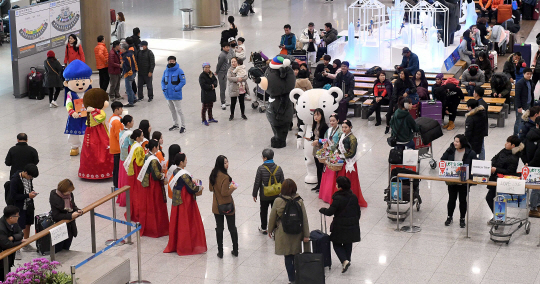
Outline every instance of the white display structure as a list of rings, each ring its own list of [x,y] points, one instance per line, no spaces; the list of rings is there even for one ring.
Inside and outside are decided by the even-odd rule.
[[[355,39],[348,38],[349,41],[355,41],[355,49],[352,55],[348,50],[346,59],[356,65],[360,61],[363,63],[375,63],[380,62],[381,50],[383,39],[382,27],[386,25],[385,5],[376,0],[359,0],[352,3],[348,8],[349,30],[349,34],[353,34],[351,30],[351,23],[353,23]]]

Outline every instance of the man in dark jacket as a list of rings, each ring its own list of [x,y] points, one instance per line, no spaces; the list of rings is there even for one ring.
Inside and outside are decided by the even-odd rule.
[[[338,31],[334,28],[333,28],[331,23],[325,23],[325,28],[324,26],[325,31],[322,34],[322,41],[324,41],[325,45],[318,48],[317,53],[317,60],[319,60],[327,51],[327,47],[333,42],[338,39]]]
[[[505,175],[516,175],[519,162],[520,153],[524,148],[524,144],[521,143],[517,135],[513,135],[508,137],[504,148],[497,154],[491,159],[492,165],[491,172],[490,181],[497,181],[498,174]],[[488,192],[485,199],[492,212],[494,208],[494,199],[496,195],[496,186],[487,186]],[[493,218],[489,223],[491,224]]]
[[[484,107],[485,119],[484,124],[485,122],[485,125],[483,135],[485,137],[487,137],[489,133],[488,109],[488,105],[483,98],[483,97],[485,93],[484,89],[480,86],[476,86],[474,93],[473,98],[478,101],[478,104]],[[478,158],[481,160],[485,160],[485,149],[484,144],[483,142],[481,152],[477,152],[478,154]]]
[[[19,245],[24,241],[27,239],[23,239],[23,234],[21,229],[17,223],[19,216],[19,210],[16,206],[8,205],[3,210],[3,217],[0,218],[0,249],[2,252],[10,249]],[[15,254],[9,254],[8,259],[9,267],[14,267]],[[1,281],[4,281],[3,265],[4,263],[2,260],[0,266],[2,269],[1,278],[0,276]]]
[[[339,102],[338,113],[339,121],[342,122],[346,119],[347,113],[348,104],[350,100],[354,97],[355,79],[353,74],[349,72],[349,62],[343,61],[341,67],[341,72],[335,77],[333,85],[339,88],[343,91],[343,99]]]
[[[27,164],[33,164],[37,165],[39,162],[38,152],[32,147],[27,144],[28,138],[25,133],[19,133],[17,136],[17,144],[9,149],[5,159],[5,165],[11,167],[9,176],[12,176],[15,172],[23,170]]]
[[[134,89],[133,83],[138,72],[136,57],[133,51],[130,50],[128,44],[121,44],[122,58],[122,72],[124,75],[126,92],[128,96],[128,104],[124,107],[133,107],[136,100],[136,95]]]
[[[521,75],[519,71],[524,65],[525,64],[521,56],[521,52],[516,52],[508,58],[504,64],[503,69],[503,73],[505,73],[510,79],[511,83],[515,83],[514,82],[517,78],[517,76]]]
[[[484,135],[486,128],[485,122],[486,112],[484,107],[480,105],[478,101],[474,99],[469,99],[467,102],[467,106],[469,111],[466,115],[465,130],[465,135],[475,153],[481,153],[484,141]]]
[[[282,169],[273,162],[274,153],[272,149],[264,149],[262,153],[263,164],[258,167],[253,188],[252,194],[254,202],[257,202],[257,195],[260,195],[260,210],[261,226],[259,230],[262,234],[267,235],[268,207],[272,208],[275,198],[279,195],[271,196],[266,196],[264,193],[264,187],[269,185],[270,181],[273,184],[279,183],[280,185],[284,180],[284,175]],[[275,179],[271,177],[274,174]]]
[[[499,73],[494,73],[491,79],[491,82],[492,96],[496,98],[504,98],[506,99],[506,103],[508,103],[512,89],[512,84],[510,81],[509,77],[504,73],[503,73],[497,72]]]
[[[519,131],[518,138],[519,138],[523,141],[526,137],[528,133],[531,129],[536,128],[536,124],[535,122],[536,118],[540,116],[540,106],[536,106],[532,107],[523,113],[522,117],[521,117],[523,122],[522,123]]]
[[[532,70],[529,68],[525,68],[524,72],[524,77],[518,81],[517,81],[516,85],[515,100],[516,120],[514,126],[514,135],[518,135],[522,120],[521,117],[525,111],[529,109],[534,103],[534,94],[533,94],[535,86],[531,79],[532,79]]]
[[[122,98],[119,92],[120,88],[121,76],[121,63],[119,51],[120,51],[120,42],[117,40],[112,43],[112,48],[109,53],[108,64],[108,71],[110,79],[109,97],[111,102],[122,99]]]
[[[154,55],[152,51],[148,49],[148,41],[142,41],[140,45],[142,49],[138,54],[137,61],[139,71],[138,80],[138,99],[143,101],[144,97],[143,91],[144,91],[143,85],[146,84],[148,93],[148,102],[151,102],[153,99],[153,87],[152,82],[155,65],[155,59]]]
[[[402,58],[402,62],[398,67],[397,65],[396,70],[398,73],[402,70],[408,70],[409,72],[413,77],[416,76],[416,72],[420,69],[419,64],[419,60],[417,55],[411,52],[411,51],[408,47],[404,47],[402,51],[403,59]]]
[[[133,34],[131,37],[133,41],[133,45],[136,50],[138,51],[134,52],[137,54],[141,44],[140,33],[140,29],[137,27],[136,26],[133,30]]]
[[[318,64],[315,70],[313,83],[313,87],[316,88],[322,88],[327,84],[331,84],[333,83],[333,79],[328,78],[327,74],[334,74],[335,71],[333,67],[330,63],[331,59],[331,55],[324,55],[323,58],[323,63]]]
[[[524,164],[530,167],[540,167],[540,117],[535,118],[535,127],[529,130],[524,140],[522,140],[525,147],[522,154],[522,160]],[[529,200],[530,200],[530,206],[529,217],[540,218],[540,213],[539,209],[540,201],[540,190],[532,190]]]
[[[294,33],[291,33],[291,27],[288,23],[284,26],[284,30],[285,34],[281,36],[280,44],[279,47],[283,50],[284,48],[287,52],[287,54],[291,54],[294,49],[295,49],[296,45],[296,38]]]
[[[20,217],[18,220],[19,227],[23,229],[25,239],[29,237],[31,224],[34,224],[35,208],[33,199],[38,195],[34,190],[32,180],[40,175],[37,166],[33,164],[27,164],[23,171],[19,171],[12,175],[10,181],[10,195],[11,201],[19,210]],[[27,246],[25,250],[31,250],[31,246]]]
[[[230,50],[230,45],[226,42],[221,43],[221,51],[218,57],[218,62],[216,68],[215,75],[216,73],[218,79],[220,90],[220,97],[222,111],[226,109],[226,103],[227,73],[230,67],[230,63],[227,58]]]

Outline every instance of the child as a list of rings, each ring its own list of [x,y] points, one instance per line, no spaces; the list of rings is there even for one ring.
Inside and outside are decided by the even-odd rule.
[[[113,184],[115,188],[118,188],[118,184],[120,155],[119,133],[125,128],[121,121],[122,117],[121,116],[123,112],[123,105],[120,101],[115,101],[110,105],[113,111],[113,115],[109,120],[108,124],[109,136],[109,152],[113,155],[114,159],[113,178]]]
[[[242,77],[247,76],[247,72],[245,66],[245,65],[241,64],[243,65],[239,65],[235,68],[233,72],[235,75],[235,77]],[[246,89],[246,83],[243,81],[239,82],[237,82],[239,88],[239,92],[240,94],[244,94],[247,92]]]
[[[236,57],[241,59],[244,60],[246,59],[245,45],[244,44],[245,40],[243,37],[239,37],[237,41],[237,45],[238,44],[235,48]]]

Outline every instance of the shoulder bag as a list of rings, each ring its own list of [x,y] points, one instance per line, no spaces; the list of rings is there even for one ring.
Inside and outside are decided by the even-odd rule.
[[[218,213],[221,215],[226,215],[231,213],[234,212],[235,207],[233,202],[224,204],[219,204],[219,202],[217,198],[215,191],[214,194],[216,201],[218,209]]]

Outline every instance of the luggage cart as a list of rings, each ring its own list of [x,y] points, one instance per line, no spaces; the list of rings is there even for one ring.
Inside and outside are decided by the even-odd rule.
[[[430,143],[426,145],[422,143],[422,140],[420,134],[416,133],[414,137],[413,136],[413,140],[415,144],[415,150],[419,150],[419,162],[423,159],[430,159],[429,164],[431,168],[431,169],[435,169],[437,165],[437,161],[433,158],[433,154],[432,143]]]
[[[409,187],[409,190],[413,190],[413,206],[416,206],[416,210],[419,211],[421,206],[422,201],[419,192],[419,180],[415,180],[412,182],[409,181],[409,185],[403,185],[403,181],[399,181],[397,177],[391,175],[392,170],[398,168],[402,168],[407,169],[417,174],[419,173],[419,165],[413,166],[390,164],[389,169],[389,183],[388,188],[384,190],[385,195],[384,199],[387,203],[387,216],[390,220],[394,221],[398,220],[399,215],[399,221],[402,222],[410,215],[410,211],[409,200],[405,200],[405,198],[410,198],[410,193],[405,193],[406,189],[405,186]],[[391,192],[391,183],[394,182],[402,184],[402,194],[402,198],[393,198]]]
[[[269,106],[269,97],[266,96],[265,90],[261,89],[257,83],[256,79],[264,76],[266,69],[266,62],[262,60],[254,60],[253,63],[255,68],[250,68],[257,72],[248,72],[248,78],[252,79],[256,83],[256,87],[254,87],[253,92],[255,96],[255,101],[253,101],[251,105],[253,109],[258,109],[259,113],[264,113]]]
[[[514,233],[518,231],[520,228],[524,227],[526,235],[530,233],[530,227],[531,223],[528,216],[529,208],[529,199],[530,189],[525,188],[523,193],[515,194],[500,194],[498,193],[493,201],[495,210],[497,210],[496,205],[496,201],[500,199],[506,200],[505,205],[505,213],[506,217],[504,221],[497,219],[496,213],[494,213],[494,218],[490,220],[491,228],[489,232],[491,240],[497,243],[504,243],[509,244],[510,239]],[[526,218],[512,217],[508,217],[508,208],[513,207],[521,209],[522,202],[525,202],[524,207],[526,214]],[[504,227],[510,227],[509,232],[504,232]],[[503,228],[502,232],[497,232],[500,226]],[[515,225],[515,229],[511,227]]]

